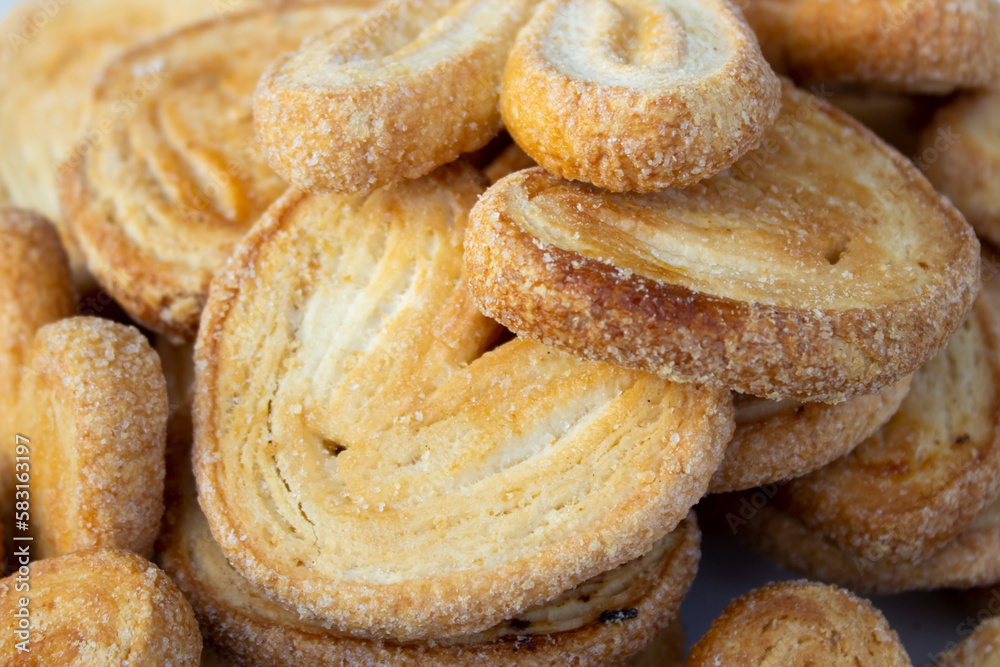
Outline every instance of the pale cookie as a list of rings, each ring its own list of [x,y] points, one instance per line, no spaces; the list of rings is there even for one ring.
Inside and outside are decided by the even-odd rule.
[[[806,476],[793,480],[780,494],[783,507],[809,527],[827,536],[845,552],[860,556],[878,552],[880,560],[891,562],[914,561],[928,554],[963,530],[1000,492],[1000,287],[994,280],[983,290],[966,322],[938,356],[914,375],[912,388],[896,414],[880,430],[845,457]]]
[[[173,582],[153,564],[134,554],[116,549],[92,549],[34,563],[0,581],[0,625],[7,634],[0,644],[0,665],[58,665],[68,667],[111,665],[198,667],[203,642],[192,609]],[[29,629],[24,629],[23,620],[28,621]]]
[[[228,560],[266,594],[349,635],[402,641],[477,633],[643,554],[677,525],[705,490],[733,429],[729,394],[668,383],[651,375],[584,361],[530,341],[514,340],[488,352],[501,329],[478,313],[465,285],[461,245],[468,213],[483,189],[477,172],[458,164],[426,177],[362,196],[306,195],[293,191],[278,201],[243,243],[213,287],[196,349],[195,460],[199,500]]]
[[[86,133],[62,168],[59,185],[67,221],[91,271],[104,288],[136,319],[153,330],[193,340],[213,273],[220,269],[238,241],[273,201],[287,189],[287,184],[270,169],[254,135],[251,98],[259,77],[273,59],[297,47],[306,36],[359,16],[375,0],[333,0],[327,2],[257,10],[188,27],[128,51],[107,66],[97,86],[87,124],[91,134]],[[127,109],[124,114],[121,99],[140,89]]]
[[[64,223],[57,193],[56,174],[58,165],[72,156],[90,100],[91,90],[105,64],[128,47],[180,25],[230,12],[233,7],[248,8],[278,0],[172,0],[165,2],[146,0],[24,0],[0,25],[3,38],[0,49],[0,109],[0,190],[6,190],[11,204],[42,212],[56,223],[69,252],[75,277],[87,283],[84,259]],[[120,95],[113,120],[128,114],[156,82],[147,77]],[[91,133],[90,138],[99,142],[99,136]]]
[[[994,0],[744,0],[747,19],[756,30],[764,52],[775,66],[784,70],[798,80],[860,83],[883,89],[936,94],[945,94],[960,88],[996,87],[1000,82],[1000,4]]]
[[[741,490],[787,480],[812,472],[850,452],[893,416],[910,390],[911,375],[878,394],[858,396],[836,405],[817,403],[802,403],[788,400],[779,402],[742,395],[734,396],[736,429],[722,464],[713,476],[709,492],[716,493]]]
[[[1000,244],[1000,91],[964,96],[940,110],[923,134],[918,159],[926,165],[926,172],[931,182],[957,206],[980,235],[995,244]]]
[[[74,317],[40,328],[28,353],[17,414],[18,430],[30,443],[30,500],[33,555],[44,558],[93,547],[118,547],[150,555],[163,511],[165,433],[167,414],[167,399],[164,379],[157,356],[139,330],[98,318]]]
[[[670,379],[775,399],[833,402],[883,390],[930,360],[961,324],[979,288],[979,246],[969,225],[909,162],[852,119],[786,83],[782,113],[761,144],[727,171],[695,186],[646,195],[609,193],[584,184],[560,180],[537,168],[518,172],[493,185],[473,211],[466,241],[466,263],[474,296],[484,312],[515,332],[588,358],[653,372]]]
[[[729,667],[775,667],[793,665],[821,665],[833,667],[909,667],[911,663],[898,637],[880,611],[867,601],[835,587],[809,582],[788,582],[764,586],[732,602],[714,622],[708,633],[694,646],[686,664],[690,667],[707,667],[711,665],[725,665]]]
[[[518,37],[506,67],[500,96],[504,123],[514,140],[547,171],[562,178],[584,181],[609,190],[649,192],[669,187],[690,185],[722,171],[759,143],[774,121],[781,106],[781,85],[762,55],[753,31],[729,0],[546,0]]]
[[[260,82],[253,106],[258,135],[275,170],[303,190],[344,192],[365,191],[404,179],[417,178],[487,144],[502,129],[498,100],[503,70],[516,33],[529,17],[538,0],[390,0],[355,25],[314,37],[299,50],[278,60]]]

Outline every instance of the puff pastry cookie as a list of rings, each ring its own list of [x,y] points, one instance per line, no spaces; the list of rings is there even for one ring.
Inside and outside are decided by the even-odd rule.
[[[17,415],[19,430],[32,444],[30,487],[34,554],[45,558],[92,547],[118,547],[150,555],[163,511],[165,431],[167,416],[167,399],[164,380],[158,358],[142,334],[134,328],[95,318],[74,317],[44,326],[36,334],[25,361],[28,371],[23,378]]]
[[[881,561],[894,562],[918,560],[959,533],[1000,491],[1000,288],[989,282],[966,322],[938,356],[914,375],[912,388],[899,410],[883,428],[848,455],[815,472],[790,482],[781,495],[785,508],[811,528],[827,536],[844,551],[860,556],[877,552]]]
[[[84,139],[62,169],[59,191],[74,235],[99,283],[136,319],[157,331],[188,340],[195,335],[213,273],[222,266],[238,240],[288,186],[272,172],[253,134],[252,95],[258,79],[270,61],[295,47],[309,34],[354,18],[373,3],[369,0],[337,0],[330,2],[257,10],[200,24],[167,35],[129,51],[108,65],[95,92],[88,126],[100,134],[98,142]],[[123,97],[141,89],[125,118],[119,118]]]
[[[502,129],[498,100],[502,74],[513,41],[539,0],[390,0],[352,27],[315,37],[304,44],[301,49],[278,60],[261,81],[255,97],[254,112],[258,135],[275,170],[303,190],[344,192],[365,191],[406,178],[417,178],[487,144]]]
[[[959,88],[995,87],[1000,80],[1000,5],[993,0],[745,0],[745,15],[762,42],[762,50],[776,67],[801,80],[851,82],[911,92],[945,94]]]
[[[58,225],[77,279],[87,282],[83,257],[64,225],[55,176],[58,165],[71,156],[90,102],[91,88],[106,63],[128,47],[186,23],[228,12],[228,7],[237,4],[244,9],[278,0],[241,0],[237,3],[214,3],[203,0],[172,0],[166,3],[147,0],[78,0],[54,3],[47,0],[24,0],[0,25],[4,37],[0,50],[0,177],[0,190],[6,189],[11,204],[43,213]],[[120,97],[115,117],[129,114],[135,99],[148,93],[150,78]]]
[[[742,395],[734,396],[736,430],[723,462],[713,476],[709,491],[715,493],[741,490],[791,479],[816,470],[850,452],[894,415],[910,390],[911,380],[909,376],[879,394],[859,396],[836,405],[790,401],[779,402]]]
[[[859,592],[877,595],[947,588],[963,589],[1000,583],[1000,501],[994,501],[954,538],[929,555],[915,561],[895,562],[882,560],[880,551],[875,550],[859,555],[846,553],[827,537],[806,527],[794,517],[769,504],[747,516],[737,494],[735,498],[725,497],[725,521],[736,531],[736,535],[763,555],[786,568],[810,577],[848,587]]]
[[[588,185],[560,180],[537,168],[519,172],[493,185],[473,211],[466,241],[466,261],[471,289],[483,311],[515,332],[589,358],[653,372],[667,378],[769,398],[831,402],[884,389],[932,358],[961,324],[979,288],[979,247],[971,228],[910,163],[852,119],[786,83],[782,113],[761,144],[726,172],[687,189],[670,189],[648,195],[608,193]]]
[[[836,667],[868,667],[911,666],[910,661],[898,637],[879,610],[867,601],[835,587],[809,582],[790,582],[764,586],[731,603],[713,623],[708,633],[694,646],[686,664],[690,667],[717,665],[744,667],[815,664]]]
[[[0,624],[8,634],[0,644],[0,665],[28,664],[77,666],[104,665],[174,665],[178,667],[198,667],[203,642],[192,609],[172,581],[153,564],[132,553],[114,549],[92,549],[32,563],[26,575],[14,574],[0,581]],[[28,599],[30,629],[22,645],[29,653],[18,651],[19,612],[22,598]]]
[[[955,649],[940,657],[935,664],[939,667],[1000,667],[1000,618],[991,618],[980,624],[973,633],[962,641]]]
[[[243,243],[213,287],[196,349],[195,462],[199,499],[215,537],[238,570],[272,597],[353,636],[402,640],[475,634],[643,554],[680,522],[705,489],[733,430],[730,395],[671,383],[646,374],[584,361],[530,341],[514,340],[486,354],[499,328],[476,311],[463,276],[462,241],[466,217],[482,190],[478,174],[460,164],[367,196],[306,195],[293,191],[279,200]]]
[[[693,514],[643,557],[586,582],[547,605],[534,608],[479,634],[425,643],[400,644],[355,638],[302,621],[294,613],[267,599],[232,567],[215,541],[194,498],[189,492],[169,511],[160,544],[161,563],[192,604],[207,639],[220,654],[241,665],[296,666],[319,665],[434,665],[458,667],[465,665],[592,665],[596,667],[618,663],[648,642],[658,629],[672,623],[642,658],[664,660],[683,651],[683,635],[677,615],[680,602],[692,582],[698,558],[699,535]],[[635,667],[644,664],[637,657]],[[669,663],[651,662],[659,667]]]
[[[927,176],[935,186],[952,200],[980,235],[995,244],[1000,244],[1000,92],[983,92],[962,97],[940,110],[922,135],[918,160],[925,162]]]
[[[520,34],[507,63],[500,97],[504,124],[517,143],[548,172],[564,178],[585,181],[609,190],[649,192],[673,186],[689,186],[731,166],[738,158],[756,146],[775,119],[781,106],[780,83],[761,53],[755,36],[736,8],[726,0],[659,0],[651,3],[632,0],[546,0]]]

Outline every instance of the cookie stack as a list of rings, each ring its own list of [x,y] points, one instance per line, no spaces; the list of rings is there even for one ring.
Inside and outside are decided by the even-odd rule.
[[[993,0],[911,3],[895,14],[880,1],[756,0],[741,9],[726,0],[601,1],[570,0],[338,0],[258,3],[171,30],[205,10],[162,12],[117,0],[153,27],[129,36],[107,30],[107,2],[81,2],[7,59],[64,63],[71,24],[115,54],[76,64],[97,82],[84,86],[65,63],[45,70],[46,95],[65,90],[76,138],[49,141],[60,168],[45,169],[24,188],[15,150],[0,157],[0,182],[14,203],[54,216],[59,235],[33,212],[3,208],[6,267],[0,281],[8,344],[0,369],[11,378],[0,471],[4,502],[15,502],[18,437],[36,440],[30,485],[38,605],[83,568],[149,569],[148,660],[196,664],[202,636],[221,660],[244,665],[557,665],[680,664],[684,649],[678,610],[695,577],[701,540],[693,507],[713,493],[709,511],[771,557],[811,577],[864,591],[983,585],[1000,580],[996,502],[1000,477],[1000,290],[981,286],[981,245],[965,216],[927,180],[952,196],[983,237],[996,233],[1000,139],[994,94],[981,93],[941,107],[922,135],[926,165],[912,162],[808,84],[833,81],[924,94],[1000,85],[1000,6]],[[691,664],[760,664],[755,649],[787,659],[909,664],[898,640],[875,608],[841,589],[805,583],[761,589],[728,610],[692,653]],[[96,281],[155,341],[156,353],[136,328],[96,318],[72,318],[74,292]],[[24,127],[44,105],[13,69],[0,78],[14,94],[0,108]],[[58,662],[75,654],[52,638],[76,620],[48,612],[32,644]],[[113,617],[85,643],[122,647]],[[17,608],[15,575],[0,584],[0,616]],[[750,514],[739,493],[780,482]],[[45,259],[55,274],[15,269]],[[877,18],[879,35],[856,32]],[[955,126],[962,143],[942,144]]]

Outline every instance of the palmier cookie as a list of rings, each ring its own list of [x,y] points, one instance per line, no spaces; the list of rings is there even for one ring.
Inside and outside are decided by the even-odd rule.
[[[185,28],[129,51],[108,65],[95,91],[94,108],[88,122],[100,139],[91,142],[86,136],[62,169],[59,192],[74,234],[96,279],[134,318],[157,331],[190,340],[195,334],[212,275],[222,266],[238,240],[288,186],[272,172],[254,137],[251,95],[262,72],[275,57],[298,46],[306,36],[359,15],[373,0],[333,0],[323,3],[262,9]],[[113,122],[120,111],[122,96],[151,83],[126,116]]]
[[[502,128],[498,102],[503,69],[518,31],[540,0],[390,0],[355,25],[315,37],[276,62],[260,82],[253,105],[258,136],[275,170],[303,190],[343,192],[366,191],[404,179],[417,178],[487,144]]]
[[[983,622],[955,648],[940,656],[934,663],[934,667],[1000,667],[1000,618],[994,617]]]
[[[0,582],[0,623],[8,635],[0,645],[0,664],[63,665],[69,666],[116,665],[198,667],[203,642],[191,607],[169,577],[151,563],[130,552],[114,549],[91,549],[26,565]]]
[[[17,432],[20,425],[17,409],[18,396],[30,345],[37,330],[44,325],[72,315],[75,311],[75,298],[67,258],[54,227],[42,217],[19,209],[0,208],[0,389],[0,505],[0,516],[9,518]]]
[[[639,559],[591,579],[547,605],[534,608],[479,634],[426,643],[399,644],[355,638],[300,620],[297,615],[267,599],[230,565],[211,533],[192,493],[183,496],[168,512],[159,550],[162,565],[192,604],[207,642],[221,655],[240,665],[294,666],[321,665],[434,665],[459,667],[465,665],[592,665],[596,667],[620,663],[628,656],[634,654],[662,628],[670,626],[649,650],[665,657],[677,649],[678,608],[695,575],[699,552],[699,534],[693,514]]]
[[[484,355],[500,329],[478,313],[465,285],[461,252],[465,221],[481,190],[479,174],[459,165],[364,196],[306,195],[293,191],[277,202],[242,244],[213,287],[196,349],[195,461],[199,498],[213,532],[231,562],[268,595],[342,632],[362,637],[407,640],[477,633],[639,556],[678,524],[704,491],[733,429],[729,394],[672,384],[650,375],[589,362],[527,340],[514,340]]]
[[[979,287],[979,245],[963,217],[935,191],[911,164],[851,118],[786,83],[782,113],[760,146],[726,172],[690,188],[644,195],[607,193],[584,184],[562,181],[538,169],[517,172],[493,186],[474,208],[466,241],[466,262],[472,291],[483,311],[517,333],[589,358],[653,372],[667,378],[769,398],[831,402],[884,389],[932,358],[963,320]]]
[[[967,95],[940,109],[932,122],[924,131],[917,160],[925,165],[927,174],[932,183],[957,206],[980,235],[995,244],[1000,244],[1000,91]]]
[[[501,94],[502,119],[514,140],[547,171],[562,178],[585,181],[609,190],[649,192],[673,186],[688,186],[724,170],[757,145],[774,121],[781,106],[781,85],[762,55],[753,31],[729,0],[660,0],[652,3],[629,0],[546,0],[518,37],[506,67]]]
[[[490,183],[494,184],[509,175],[518,171],[538,166],[517,144],[510,144],[494,159],[484,167],[483,171]]]
[[[850,452],[894,415],[910,389],[912,376],[907,376],[880,393],[855,397],[837,405],[791,401],[773,401],[742,395],[734,396],[736,429],[723,462],[713,476],[709,491],[715,493],[741,490],[787,480],[809,473]]]
[[[827,537],[807,527],[793,516],[783,511],[773,502],[765,504],[753,498],[750,491],[732,496],[717,496],[725,502],[724,520],[740,539],[771,560],[789,569],[809,577],[848,587],[859,592],[879,595],[904,592],[948,588],[966,589],[971,587],[992,585],[1000,581],[1000,499],[989,505],[956,537],[922,559],[904,562],[892,562],[881,559],[881,552],[876,550],[859,555],[846,553]]]
[[[874,667],[907,666],[911,663],[898,637],[880,611],[867,601],[835,587],[801,581],[766,585],[731,603],[713,623],[709,631],[693,648],[686,664],[690,667],[717,665],[744,667],[813,664],[817,665]]]
[[[885,426],[848,455],[815,472],[789,482],[780,495],[785,508],[811,528],[827,536],[846,552],[860,556],[877,552],[881,561],[896,562],[917,560],[958,534],[1000,491],[1000,286],[988,282],[964,325],[935,359],[914,374],[913,386],[899,410]]]
[[[798,80],[868,84],[879,88],[921,93],[944,94],[959,88],[995,87],[1000,81],[1000,5],[994,0],[909,0],[905,2],[880,0],[744,0],[746,18],[755,29],[762,43],[762,50],[776,67],[783,69]]]
[[[26,359],[27,371],[22,382],[17,420],[18,431],[28,443],[30,464],[31,527],[34,534],[33,553],[41,559],[92,547],[118,547],[150,555],[163,510],[164,456],[167,401],[164,379],[157,356],[139,330],[97,318],[75,317],[47,325],[38,331]]]
[[[69,254],[76,279],[87,282],[84,257],[63,222],[56,181],[57,166],[72,155],[90,99],[91,90],[105,64],[124,49],[179,25],[214,16],[234,5],[244,8],[271,3],[278,0],[244,0],[216,3],[199,0],[172,0],[168,3],[145,0],[93,0],[53,3],[49,0],[24,0],[7,16],[0,29],[5,38],[0,46],[0,188],[7,191],[10,204],[41,212],[57,224]],[[131,113],[138,101],[147,95],[158,81],[151,71],[145,77],[140,76],[133,87],[122,92],[108,122],[115,123]],[[99,128],[87,135],[89,141],[102,142]]]

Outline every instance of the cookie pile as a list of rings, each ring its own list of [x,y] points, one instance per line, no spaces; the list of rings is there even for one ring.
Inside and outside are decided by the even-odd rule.
[[[983,279],[983,238],[1000,242],[1000,97],[980,90],[1000,86],[1000,5],[993,0],[834,3],[823,0],[614,0],[325,0],[169,8],[137,0],[81,0],[50,15],[37,35],[4,52],[0,87],[0,190],[2,242],[0,375],[8,379],[0,436],[0,522],[33,549],[0,586],[0,614],[18,624],[19,576],[31,580],[31,649],[60,664],[114,662],[125,644],[147,663],[198,664],[204,638],[207,659],[242,665],[669,665],[684,662],[680,605],[696,576],[700,541],[695,505],[773,559],[810,577],[866,592],[988,585],[1000,581],[1000,286]],[[689,664],[760,664],[763,655],[846,664],[910,664],[897,638],[875,607],[838,588],[800,582],[762,589],[733,604],[694,649]],[[835,103],[889,129],[900,105],[918,109],[924,128],[899,133],[921,152],[911,161]],[[77,296],[97,283],[137,325],[75,314]],[[7,20],[15,35],[38,18],[30,1]],[[135,611],[119,597],[137,576],[143,602]],[[758,486],[775,484],[765,506],[743,511]],[[80,42],[95,46],[83,60],[70,57]],[[37,126],[66,117],[54,134]],[[113,18],[136,16],[132,32]],[[964,90],[946,102],[926,98]]]

